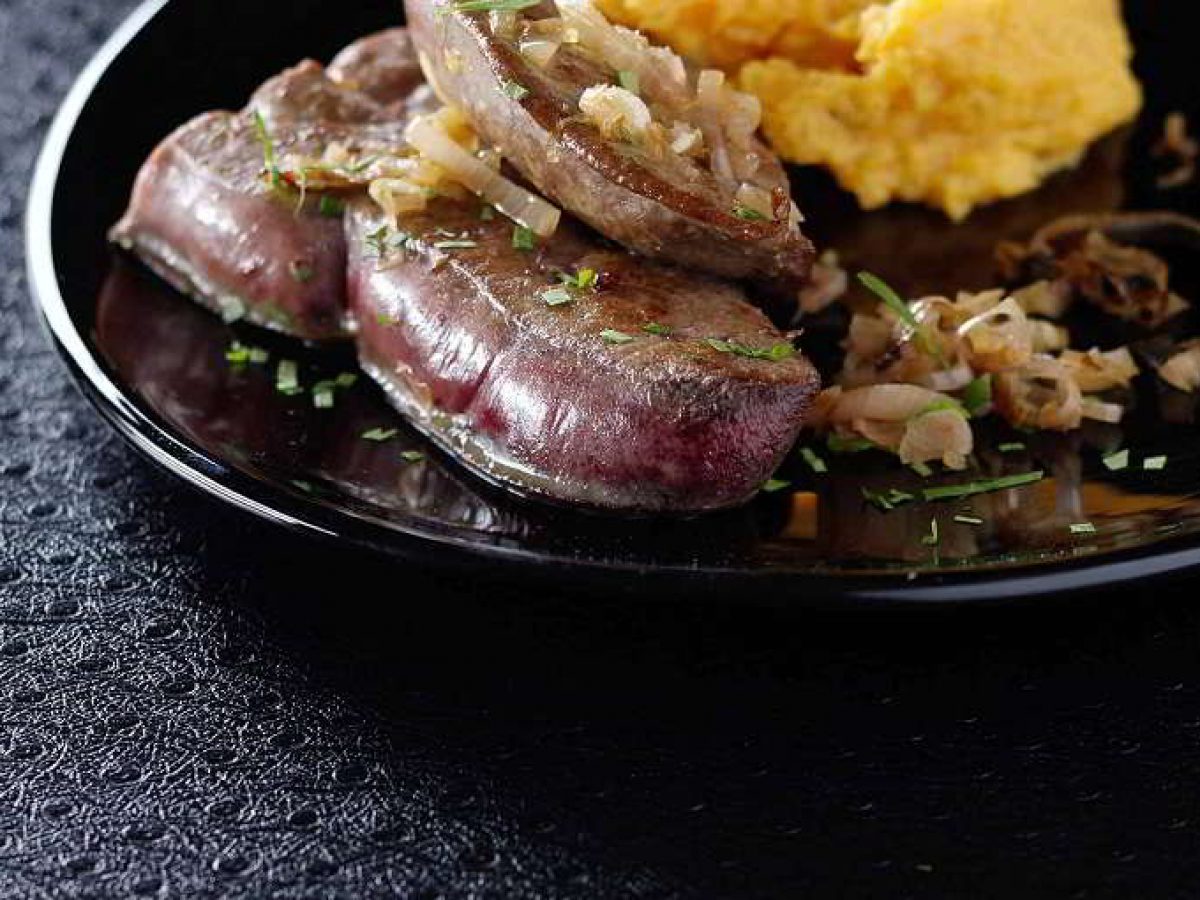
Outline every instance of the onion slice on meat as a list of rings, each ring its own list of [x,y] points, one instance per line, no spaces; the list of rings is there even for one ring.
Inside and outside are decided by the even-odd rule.
[[[548,237],[556,231],[562,212],[539,196],[507,179],[456,143],[436,121],[432,116],[419,116],[412,121],[406,130],[406,138],[410,145],[428,159],[445,169],[450,178],[460,183],[514,221],[542,237]]]

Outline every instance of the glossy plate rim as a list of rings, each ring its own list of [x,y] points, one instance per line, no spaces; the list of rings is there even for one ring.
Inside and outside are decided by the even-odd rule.
[[[1181,536],[1086,558],[979,571],[884,575],[654,565],[558,555],[507,545],[472,540],[431,522],[381,522],[349,510],[294,496],[292,492],[227,466],[145,411],[134,397],[104,371],[73,319],[59,284],[52,243],[52,222],[60,168],[82,112],[114,61],[169,4],[169,0],[146,0],[130,14],[81,71],[55,115],[33,170],[25,221],[26,265],[31,297],[45,331],[85,397],[137,452],[185,483],[229,505],[294,532],[434,564],[447,561],[519,570],[520,575],[560,582],[568,576],[587,579],[583,586],[661,595],[664,585],[684,585],[691,590],[781,607],[819,607],[843,610],[913,606],[978,605],[1084,592],[1185,573],[1200,567],[1200,537]]]

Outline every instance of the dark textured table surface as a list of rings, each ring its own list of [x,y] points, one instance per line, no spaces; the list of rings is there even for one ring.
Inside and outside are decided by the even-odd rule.
[[[127,0],[0,0],[0,895],[7,897],[906,897],[1195,897],[1200,840],[1200,619],[1193,580],[1168,589],[965,615],[846,618],[769,614],[669,597],[651,605],[423,571],[296,540],[195,495],[154,470],[118,441],[80,398],[36,325],[25,287],[20,229],[25,187],[44,127],[76,71],[132,4]]]

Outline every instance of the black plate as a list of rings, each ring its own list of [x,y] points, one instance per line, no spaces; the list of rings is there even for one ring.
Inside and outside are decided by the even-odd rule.
[[[57,346],[88,396],[131,443],[161,466],[229,503],[291,528],[395,552],[460,561],[504,561],[544,575],[671,592],[702,590],[786,604],[979,601],[1054,593],[1184,570],[1200,563],[1200,469],[1191,400],[1164,397],[1146,382],[1124,432],[1110,428],[1031,438],[1020,453],[981,452],[981,465],[990,473],[1044,469],[1053,476],[1035,487],[980,499],[971,504],[984,526],[955,523],[961,505],[914,505],[886,515],[863,506],[860,488],[903,483],[894,463],[866,455],[835,463],[832,473],[816,478],[797,462],[787,472],[798,492],[766,495],[746,509],[687,521],[625,521],[529,504],[482,484],[405,429],[397,441],[375,445],[359,437],[369,427],[400,425],[377,391],[362,379],[328,412],[274,392],[268,372],[227,366],[223,354],[235,332],[179,297],[134,264],[111,254],[103,234],[119,214],[138,165],[162,135],[200,110],[238,107],[262,79],[303,56],[328,59],[345,42],[398,20],[397,3],[342,4],[333,15],[324,1],[296,0],[284,6],[263,0],[153,0],[140,8],[83,73],[52,127],[33,184],[28,224],[29,264],[34,295]],[[1190,71],[1193,40],[1145,2],[1130,9],[1138,46],[1149,100],[1139,126],[1098,145],[1079,169],[1056,178],[1035,194],[986,209],[962,226],[949,226],[939,215],[909,206],[863,215],[820,174],[797,173],[797,187],[816,239],[912,292],[987,285],[994,242],[1025,237],[1046,220],[1068,212],[1120,208],[1196,208],[1196,188],[1158,193],[1148,150],[1167,110],[1197,111]],[[313,374],[354,370],[353,359],[336,351],[299,348],[249,330],[242,336],[299,357]],[[1161,453],[1171,457],[1166,471],[1109,473],[1100,463],[1100,452],[1126,441],[1136,458]],[[815,326],[806,338],[816,356],[837,338]],[[942,532],[936,548],[921,543],[935,516]],[[1069,523],[1094,522],[1097,534],[1071,534]],[[1101,323],[1083,323],[1101,341],[1112,341]],[[425,452],[422,462],[404,461],[406,449]]]

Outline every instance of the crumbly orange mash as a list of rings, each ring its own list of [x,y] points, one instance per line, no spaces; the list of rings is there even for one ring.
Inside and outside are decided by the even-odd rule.
[[[1027,192],[1056,170],[1075,165],[1091,142],[1133,118],[1141,106],[1141,90],[1129,67],[1132,51],[1117,0],[652,0],[601,0],[600,6],[614,19],[641,29],[703,63],[722,66],[763,102],[765,132],[780,154],[794,163],[824,165],[869,209],[896,199],[936,205],[958,220],[978,205]]]

